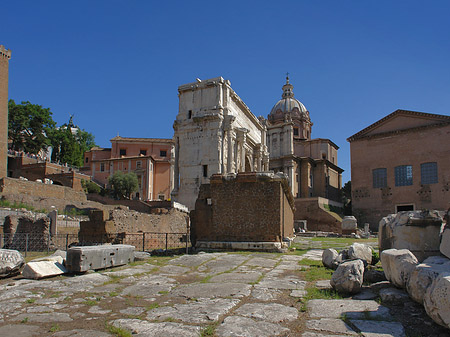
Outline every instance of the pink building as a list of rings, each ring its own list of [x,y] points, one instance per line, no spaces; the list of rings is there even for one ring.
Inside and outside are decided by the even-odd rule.
[[[108,178],[116,172],[121,171],[125,173],[133,172],[137,175],[139,184],[139,189],[133,197],[137,199],[146,200],[168,200],[173,187],[172,156],[173,143],[171,139],[143,138],[133,138],[117,136],[111,139],[112,148],[94,148],[84,154],[84,167],[80,170],[84,173],[90,175],[93,181],[106,186],[108,183]]]

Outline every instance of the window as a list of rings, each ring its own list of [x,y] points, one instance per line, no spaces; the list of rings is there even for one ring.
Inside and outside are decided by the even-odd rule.
[[[436,162],[428,162],[430,163],[425,163],[421,164],[421,184],[431,184],[438,183],[437,164]]]
[[[165,150],[160,150],[160,157],[166,157],[167,155],[167,151]]]
[[[412,166],[410,165],[401,165],[403,166],[399,166],[395,167],[395,186],[408,186],[413,184],[413,177]]]
[[[387,170],[388,169],[384,168],[373,169],[373,188],[380,188],[387,187]]]
[[[141,168],[142,164],[142,162],[141,161],[137,161],[136,163],[136,167],[137,169]]]
[[[293,130],[294,132],[294,136],[299,136],[299,129],[295,127]]]
[[[165,195],[163,194],[158,194],[158,199],[162,201],[166,200],[165,199]]]
[[[122,156],[126,156],[126,149],[120,149],[119,151],[119,155]]]
[[[147,150],[145,149],[140,149],[140,155],[146,156],[147,152]]]
[[[191,119],[192,117],[192,110],[189,110],[188,115],[188,119]]]
[[[85,159],[85,163],[88,163],[89,159],[87,156]]]
[[[203,165],[203,177],[208,177],[208,165]]]
[[[105,171],[105,165],[106,164],[102,163],[100,165],[100,171],[103,172]]]
[[[413,211],[414,209],[414,205],[397,205],[396,207],[396,211],[397,213],[403,211]]]

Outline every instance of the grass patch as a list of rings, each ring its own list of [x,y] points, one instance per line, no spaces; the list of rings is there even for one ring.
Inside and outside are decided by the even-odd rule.
[[[203,337],[213,336],[215,335],[215,331],[218,324],[218,322],[211,324],[202,329],[201,332],[200,336]]]
[[[35,302],[37,300],[34,298],[29,298],[31,299],[27,299],[26,303],[27,303],[31,304]]]
[[[114,326],[109,324],[106,324],[106,328],[108,332],[117,337],[132,337],[132,333],[127,330],[123,328]]]
[[[54,333],[54,332],[58,332],[60,329],[60,328],[58,324],[52,324],[51,329],[50,327],[49,332]]]
[[[169,291],[159,291],[158,293],[162,295],[165,295],[169,293]]]
[[[110,298],[111,297],[115,297],[118,296],[118,293],[113,291],[109,293]]]
[[[26,317],[22,319],[21,323],[27,323],[28,321],[28,317]]]
[[[264,274],[261,274],[258,278],[258,279],[249,283],[249,284],[253,285],[257,284],[264,278]]]
[[[95,300],[87,300],[83,303],[86,305],[93,306],[97,304],[97,301]]]
[[[318,266],[313,265],[305,271],[304,272],[303,271],[305,280],[309,282],[313,282],[319,280],[327,280],[331,279],[333,272],[333,270]]]
[[[153,303],[147,306],[147,310],[152,310],[160,307],[161,306],[157,303]]]
[[[201,283],[205,283],[209,282],[209,281],[213,276],[214,275],[209,275],[205,277],[199,282]]]

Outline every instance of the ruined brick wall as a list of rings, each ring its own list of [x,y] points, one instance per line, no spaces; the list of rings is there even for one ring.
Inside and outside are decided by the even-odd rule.
[[[30,250],[41,251],[47,248],[48,241],[50,238],[49,234],[50,220],[47,216],[38,215],[38,217],[21,215],[20,216],[14,215],[10,215],[5,218],[3,230],[3,234],[5,234],[5,243],[3,248],[21,250],[19,251]],[[26,234],[29,234],[27,238]]]
[[[167,233],[186,233],[188,215],[185,213],[173,208],[169,209],[160,208],[154,210],[154,214],[150,214],[142,213],[119,207],[110,211],[96,210],[90,212],[90,221],[81,221],[79,236],[98,235],[112,233],[137,233],[144,232]]]
[[[4,178],[0,179],[0,197],[10,201],[19,203],[21,202],[39,209],[46,208],[48,211],[54,207],[59,210],[63,210],[68,205],[75,205],[80,208],[85,208],[82,206],[88,202],[84,192],[78,192],[68,187],[53,185],[49,185],[41,183],[10,178]],[[97,206],[89,205],[89,207],[95,207]]]
[[[191,217],[192,226],[196,236],[196,240],[215,241],[264,241],[274,242],[281,241],[283,237],[290,237],[293,233],[293,199],[288,186],[284,179],[253,173],[240,173],[235,177],[230,178],[220,175],[212,175],[210,187],[202,187],[196,204],[196,208]]]
[[[319,198],[301,198],[299,199],[295,199],[295,219],[300,220],[307,219],[307,227],[308,231],[317,231],[332,232],[342,234],[342,219],[335,215],[320,207],[319,202]]]

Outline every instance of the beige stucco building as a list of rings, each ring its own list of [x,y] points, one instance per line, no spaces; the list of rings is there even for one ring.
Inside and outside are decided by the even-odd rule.
[[[9,64],[9,60],[11,57],[11,51],[6,49],[3,45],[0,45],[0,177],[7,177],[7,161],[8,139],[8,82]]]
[[[354,214],[361,223],[369,222],[372,230],[377,230],[379,221],[385,216],[398,211],[428,209],[447,210],[450,206],[450,116],[402,110],[397,110],[347,139],[350,143],[351,158],[352,205]]]
[[[178,88],[179,96],[179,111],[173,126],[174,130],[175,158],[173,199],[193,209],[201,185],[209,182],[209,177],[213,174],[221,174],[256,171],[267,171],[269,167],[269,159],[266,144],[266,127],[249,109],[231,87],[230,81],[224,80],[221,76],[206,80],[201,80],[183,85]]]

